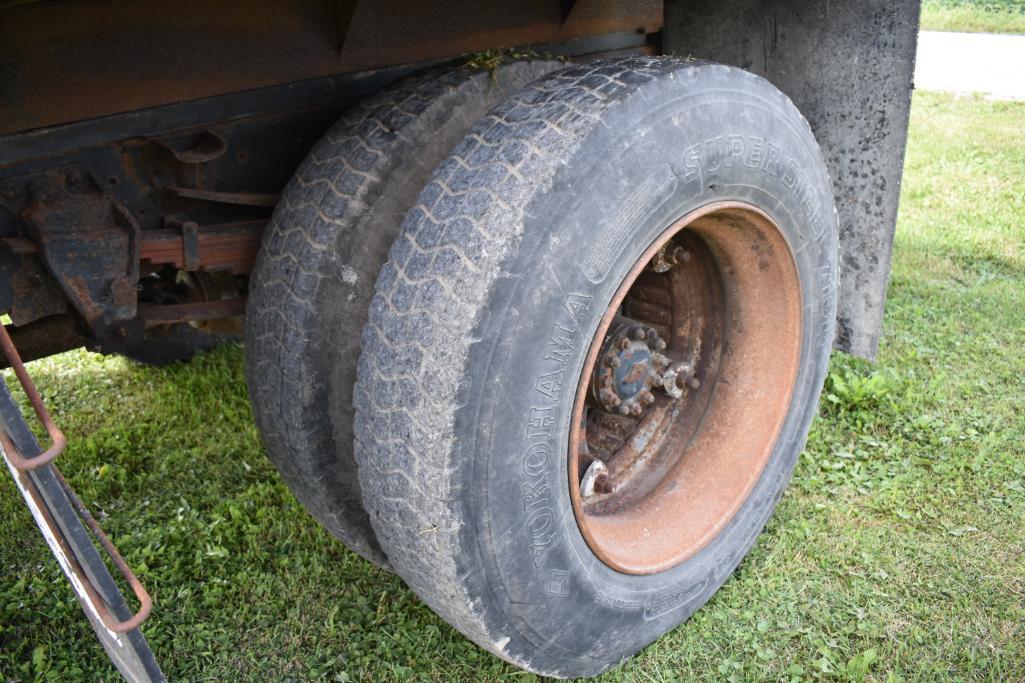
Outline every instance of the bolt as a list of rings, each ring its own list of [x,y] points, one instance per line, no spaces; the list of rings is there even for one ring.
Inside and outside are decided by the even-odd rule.
[[[639,416],[642,412],[642,407],[638,404],[634,404],[632,408],[631,413],[635,416]]]
[[[663,339],[659,338],[656,342],[656,349],[660,350],[664,350],[667,348],[667,344]]]
[[[621,415],[628,415],[630,412],[630,407],[626,404],[624,403],[619,406],[619,411]]]
[[[610,404],[614,407],[620,406],[622,403],[621,399],[616,395],[612,394],[610,401]]]
[[[655,399],[654,395],[649,391],[643,391],[640,396],[641,400],[646,404],[652,404]]]
[[[620,340],[619,345],[620,349],[626,350],[630,348],[631,343],[629,339],[624,337],[624,338]]]
[[[675,262],[680,263],[685,263],[691,260],[691,253],[682,247],[676,247],[673,252],[673,258]]]
[[[633,331],[633,335],[635,339],[642,341],[646,339],[647,335],[646,331],[641,327],[636,327]]]
[[[616,356],[612,356],[611,359],[610,365],[612,368],[616,368],[620,367],[621,363],[620,357]]]

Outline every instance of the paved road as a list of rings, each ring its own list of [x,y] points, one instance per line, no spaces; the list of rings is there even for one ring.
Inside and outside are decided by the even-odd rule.
[[[919,37],[915,75],[915,88],[925,90],[939,90],[962,93],[981,92],[996,98],[1025,100],[1025,35],[981,34],[921,31]]]

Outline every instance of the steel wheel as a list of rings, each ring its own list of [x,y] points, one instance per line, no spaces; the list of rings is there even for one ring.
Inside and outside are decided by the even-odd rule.
[[[590,549],[608,565],[624,573],[645,574],[666,570],[694,555],[732,518],[763,470],[787,412],[797,372],[801,337],[801,288],[789,246],[776,225],[763,213],[750,205],[728,202],[709,205],[674,222],[639,258],[610,303],[591,344],[577,390],[569,451],[570,488],[577,521]]]

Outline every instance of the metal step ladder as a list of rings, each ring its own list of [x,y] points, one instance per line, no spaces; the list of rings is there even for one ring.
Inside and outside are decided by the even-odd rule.
[[[49,435],[51,446],[44,451],[31,431],[5,382],[0,382],[0,450],[9,469],[48,545],[65,573],[97,636],[113,663],[127,681],[149,683],[166,681],[139,627],[149,614],[152,606],[151,598],[89,511],[63,478],[53,461],[65,448],[67,441],[47,411],[37,390],[27,373],[7,330],[0,324],[0,348],[14,372],[37,416]],[[138,610],[133,614],[94,542],[94,538],[134,592],[139,604]]]

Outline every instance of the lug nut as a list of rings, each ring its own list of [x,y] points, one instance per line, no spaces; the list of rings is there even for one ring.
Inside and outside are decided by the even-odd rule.
[[[663,339],[659,338],[655,344],[657,349],[661,351],[661,350],[665,350],[667,348],[667,344],[666,343]]]
[[[630,412],[630,408],[629,406],[625,404],[621,404],[619,407],[619,411],[621,415],[628,415]]]
[[[642,412],[642,407],[639,405],[635,404],[631,409],[631,413],[635,416],[639,416]]]
[[[634,329],[633,334],[634,338],[640,341],[646,340],[647,333],[642,327],[638,327]]]
[[[629,339],[624,337],[619,343],[619,347],[623,350],[627,350],[630,346],[630,341]]]
[[[673,258],[675,262],[680,263],[684,263],[688,262],[691,258],[691,253],[682,247],[677,247],[673,252]]]
[[[650,404],[654,402],[655,398],[653,394],[648,391],[644,391],[640,397],[642,401],[646,404]]]

